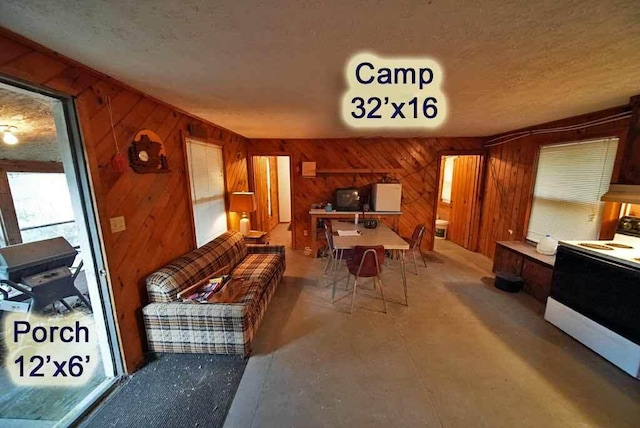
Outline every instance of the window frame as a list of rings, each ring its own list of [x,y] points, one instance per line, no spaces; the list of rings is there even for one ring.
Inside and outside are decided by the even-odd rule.
[[[91,179],[84,141],[81,131],[74,97],[65,93],[4,75],[0,75],[0,85],[10,86],[12,90],[25,91],[31,94],[38,94],[57,100],[58,104],[53,106],[53,114],[62,154],[61,170],[66,173],[64,167],[68,168],[73,177],[69,181],[70,190],[75,190],[72,196],[82,208],[82,218],[75,218],[78,222],[82,221],[86,230],[87,251],[91,254],[91,268],[95,276],[99,301],[93,305],[93,312],[103,318],[105,340],[108,344],[108,361],[103,360],[106,370],[113,376],[99,385],[70,412],[56,424],[62,426],[71,425],[88,414],[95,404],[105,397],[115,388],[126,373],[124,351],[120,341],[120,333],[117,324],[109,269],[107,264],[104,243],[95,197],[95,191],[91,183]]]
[[[39,229],[63,224],[76,223],[76,219],[67,220],[53,223],[34,226],[21,227],[19,218],[17,218],[17,214],[13,192],[14,189],[11,189],[11,181],[9,178],[9,174],[61,174],[66,181],[66,176],[62,168],[62,164],[60,162],[61,172],[46,167],[46,162],[32,161],[20,161],[27,164],[28,166],[20,168],[21,167],[10,167],[2,168],[1,174],[6,174],[9,187],[10,200],[13,210],[16,214],[17,226],[17,230],[20,235],[21,244],[25,242],[22,233],[25,231]],[[2,238],[7,242],[6,232],[4,226],[0,232],[3,234]],[[38,165],[40,163],[43,165]]]
[[[223,195],[222,193],[224,206],[227,232],[231,229],[229,214],[227,181],[226,160],[224,147],[224,143],[221,141],[210,142],[210,141],[191,136],[188,132],[182,130],[183,154],[189,202],[191,212],[190,221],[193,239],[192,244],[194,249],[198,248],[195,216],[193,200],[193,193],[191,175],[191,171],[189,161],[189,142],[193,142],[205,145],[209,145],[219,147],[221,151],[222,167]]]
[[[614,139],[618,140],[617,150],[614,160],[612,175],[610,180],[610,184],[617,181],[620,171],[621,162],[623,158],[626,145],[626,134],[610,133],[597,133],[588,138],[575,140],[558,135],[555,141],[540,142],[536,144],[534,158],[531,170],[531,178],[527,194],[527,205],[525,210],[524,221],[522,225],[522,240],[527,243],[535,245],[538,243],[527,238],[529,234],[529,227],[533,205],[535,188],[540,157],[541,147],[556,146],[561,145],[587,143],[601,140]],[[618,203],[605,202],[603,215],[600,223],[598,240],[605,239],[612,239],[614,231],[607,233],[606,223],[611,216],[615,215],[616,220],[619,216],[621,207]]]

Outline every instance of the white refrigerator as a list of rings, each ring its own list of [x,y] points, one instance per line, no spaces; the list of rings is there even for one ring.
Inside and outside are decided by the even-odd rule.
[[[372,185],[371,199],[372,207],[371,207],[373,211],[382,212],[397,212],[401,211],[401,199],[402,183],[377,183]]]

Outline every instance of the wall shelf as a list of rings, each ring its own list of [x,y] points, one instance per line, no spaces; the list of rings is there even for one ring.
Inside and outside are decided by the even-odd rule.
[[[388,174],[399,173],[403,171],[402,169],[384,168],[375,168],[371,169],[367,168],[320,168],[317,170],[317,174]]]

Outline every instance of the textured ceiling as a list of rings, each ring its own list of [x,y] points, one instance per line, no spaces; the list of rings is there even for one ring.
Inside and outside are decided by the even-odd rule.
[[[383,56],[427,56],[438,60],[444,69],[444,90],[448,97],[449,111],[447,122],[438,129],[420,132],[413,130],[409,135],[483,136],[627,103],[629,97],[640,92],[640,7],[637,0],[565,0],[525,1],[503,0],[451,1],[292,1],[288,0],[219,2],[188,0],[126,1],[118,0],[3,0],[0,9],[0,23],[9,29],[179,107],[249,137],[334,137],[364,135],[404,135],[396,130],[366,131],[348,129],[339,118],[340,98],[345,89],[344,67],[351,55],[364,50]]]
[[[7,145],[0,140],[0,159],[48,161],[61,161],[61,155],[57,140],[55,125],[52,113],[51,101],[35,94],[31,95],[20,91],[16,91],[0,86],[0,125],[17,126],[14,134],[20,141],[15,145]]]

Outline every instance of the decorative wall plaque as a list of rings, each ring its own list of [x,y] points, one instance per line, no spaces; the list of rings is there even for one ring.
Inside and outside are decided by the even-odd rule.
[[[131,168],[136,172],[141,174],[148,173],[166,173],[171,171],[168,168],[166,153],[162,141],[158,135],[152,131],[148,130],[142,130],[137,133],[129,149],[129,160]]]

